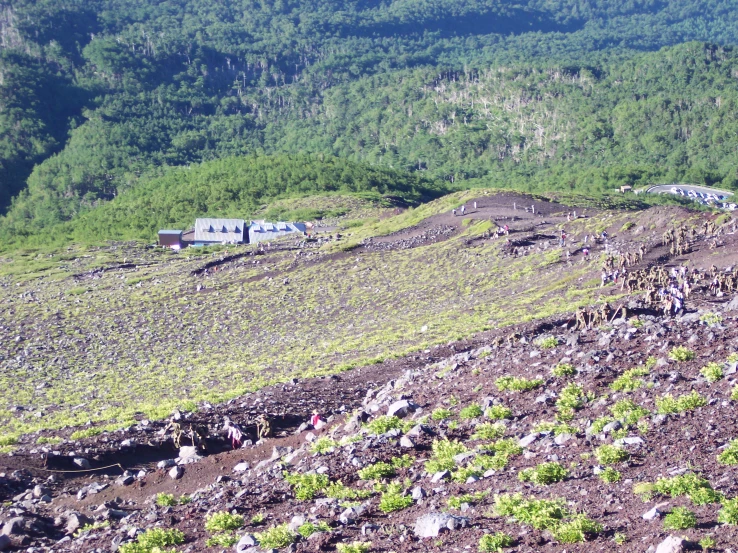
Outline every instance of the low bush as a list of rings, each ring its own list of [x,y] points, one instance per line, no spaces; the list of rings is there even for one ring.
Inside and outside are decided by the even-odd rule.
[[[266,550],[273,549],[281,549],[288,546],[296,541],[297,535],[289,529],[288,524],[282,524],[268,529],[263,532],[257,533],[255,535],[259,542],[259,547]]]
[[[504,435],[506,428],[504,424],[500,423],[484,423],[476,425],[474,434],[470,437],[475,440],[495,440],[500,438]]]
[[[395,467],[391,464],[383,462],[378,462],[358,471],[359,478],[363,480],[376,480],[384,478],[389,478],[395,476]]]
[[[627,392],[632,392],[642,387],[645,383],[640,377],[649,375],[650,371],[644,367],[637,367],[632,369],[627,370],[610,384],[610,388],[614,391]]]
[[[627,451],[625,451],[622,447],[606,444],[599,447],[595,450],[595,455],[599,463],[605,465],[609,465],[628,460],[630,456]]]
[[[402,485],[398,483],[393,483],[388,485],[386,490],[382,494],[380,501],[379,507],[382,512],[387,513],[401,510],[406,508],[413,504],[413,500],[410,496],[404,495]]]
[[[553,367],[551,372],[555,377],[560,377],[574,376],[577,372],[573,365],[566,363],[560,363]]]
[[[694,390],[689,394],[685,394],[675,398],[669,394],[663,396],[655,399],[658,414],[675,414],[692,410],[707,405],[707,400]]]
[[[731,525],[738,525],[738,498],[732,498],[734,499],[724,500],[721,508],[718,514],[717,521],[720,523]]]
[[[340,543],[336,544],[336,548],[339,553],[368,553],[371,548],[371,542],[362,542],[356,541],[350,544]]]
[[[606,483],[615,483],[621,480],[621,473],[611,467],[606,467],[599,475],[601,480]]]
[[[709,362],[706,366],[702,368],[700,372],[705,379],[710,383],[716,382],[720,380],[724,377],[722,366],[718,363],[714,362]]]
[[[677,530],[681,530],[695,527],[697,523],[695,513],[684,507],[674,507],[671,512],[664,517],[663,525],[665,529]]]
[[[322,491],[328,486],[329,482],[328,476],[314,473],[308,474],[302,474],[298,473],[292,474],[284,472],[284,477],[287,482],[292,485],[297,499],[302,500],[312,500],[318,492]]]
[[[679,362],[689,361],[695,358],[694,352],[687,348],[683,346],[676,346],[670,351],[669,355],[669,359]]]
[[[738,464],[738,439],[733,439],[722,452],[718,455],[717,460],[720,464],[727,465],[734,465]]]
[[[330,438],[326,436],[321,436],[314,441],[311,445],[310,450],[312,453],[325,454],[331,451],[338,445],[335,441]]]
[[[498,553],[502,552],[503,548],[510,547],[515,544],[515,540],[507,534],[500,532],[493,534],[486,534],[480,539],[478,548],[480,552],[489,553]]]
[[[244,518],[240,515],[236,515],[226,512],[217,512],[206,517],[205,527],[208,532],[224,532],[238,529],[242,527],[244,523]]]
[[[539,379],[528,379],[510,376],[499,377],[495,382],[495,384],[500,391],[528,391],[537,388],[543,384],[543,381]]]
[[[473,419],[482,416],[483,412],[482,408],[477,404],[472,404],[460,410],[459,414],[460,418],[465,419]]]
[[[438,421],[444,420],[450,418],[452,415],[452,411],[448,409],[442,408],[438,408],[432,412],[431,417],[433,420]]]
[[[547,485],[564,480],[568,474],[567,470],[557,462],[548,462],[540,464],[534,468],[525,469],[518,474],[519,481],[528,482],[532,482],[538,485]]]
[[[511,418],[512,414],[512,410],[509,408],[502,405],[494,405],[485,410],[485,416],[490,419],[495,420],[499,420]]]
[[[137,540],[134,542],[120,545],[117,550],[121,553],[152,553],[160,551],[165,547],[178,545],[184,543],[185,537],[183,533],[176,529],[169,529],[153,528],[138,535]]]
[[[297,531],[302,537],[307,538],[311,535],[318,532],[330,532],[330,526],[326,522],[322,521],[318,522],[318,524],[314,524],[313,522],[307,521],[298,527]]]

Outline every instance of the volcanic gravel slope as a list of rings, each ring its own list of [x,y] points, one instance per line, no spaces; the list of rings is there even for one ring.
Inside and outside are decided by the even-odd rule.
[[[0,511],[0,520],[16,520],[12,543],[38,551],[105,551],[145,529],[156,527],[181,529],[185,538],[178,551],[222,551],[227,547],[207,548],[206,516],[225,510],[244,515],[245,525],[233,533],[238,538],[293,521],[325,522],[331,529],[296,541],[289,549],[299,551],[333,551],[340,542],[371,542],[371,551],[431,551],[476,550],[484,533],[505,532],[516,544],[505,551],[645,551],[672,533],[695,543],[709,535],[719,550],[728,551],[738,540],[737,527],[716,522],[722,505],[654,493],[645,501],[634,493],[634,486],[680,475],[698,474],[727,499],[738,495],[734,466],[717,463],[717,456],[731,440],[738,438],[735,401],[730,398],[736,383],[738,336],[735,312],[720,308],[666,320],[645,311],[596,330],[573,332],[562,319],[508,330],[485,333],[472,342],[454,344],[380,366],[375,372],[358,368],[335,379],[322,378],[269,389],[217,408],[208,414],[183,415],[183,425],[189,417],[217,421],[226,413],[256,412],[267,403],[303,401],[303,408],[290,410],[307,416],[312,409],[321,409],[330,423],[319,431],[305,428],[249,447],[213,454],[185,467],[183,477],[174,481],[166,469],[154,470],[155,460],[177,455],[155,422],[86,442],[85,448],[59,453],[89,457],[95,467],[116,463],[145,470],[127,486],[115,481],[115,469],[108,476],[53,473],[49,481],[38,465],[39,455],[24,451],[7,463],[28,468],[3,475],[0,485],[9,498]],[[568,511],[584,513],[602,528],[582,543],[562,544],[550,533],[495,513],[496,496],[518,493],[527,498],[564,499]],[[283,474],[321,473],[349,488],[370,493],[369,499],[349,501],[327,498],[325,490],[317,490],[313,499],[299,500]],[[472,454],[456,457],[449,475],[433,483],[424,463],[433,457],[433,442],[456,441]],[[417,518],[431,512],[445,512],[461,518],[457,530],[444,530],[438,537],[419,539],[413,531]],[[629,458],[611,465],[620,475],[619,482],[604,483],[599,476],[598,448],[619,441]],[[546,486],[520,481],[519,472],[546,462],[558,462],[567,472],[563,480]],[[492,469],[469,470],[500,439],[524,446]],[[656,402],[669,395],[675,398],[692,393],[699,394],[701,406],[677,414],[659,415]],[[407,508],[385,514],[380,507],[383,486],[397,482],[401,494],[417,494]],[[665,531],[662,516],[680,505],[696,513],[696,529]],[[358,471],[380,461],[388,462],[408,455],[392,477],[373,482],[359,479]],[[64,538],[72,510],[108,526]],[[500,391],[498,378],[510,376],[541,381],[539,387],[526,391]],[[397,428],[375,435],[381,422],[397,426],[397,420],[384,417],[390,407],[403,399],[410,404]],[[188,504],[164,507],[154,504],[157,493],[189,496]],[[630,419],[613,415],[612,408],[628,400],[644,410]],[[640,367],[642,372],[628,381],[630,391],[614,391],[613,384],[627,370]],[[710,384],[700,372],[710,362],[718,363],[724,377]],[[507,407],[511,415],[496,422],[474,412],[474,405],[501,413]],[[582,391],[568,418],[562,401],[576,385]],[[108,486],[79,500],[76,493],[93,482]],[[499,424],[486,439],[474,434],[484,422]],[[34,484],[45,486],[51,502],[32,498]],[[675,346],[688,347],[693,359],[676,361]],[[552,368],[570,364],[576,374],[554,376]],[[662,514],[649,521],[641,516],[657,505]],[[344,512],[350,505],[366,505],[347,519]],[[237,463],[247,462],[250,469],[239,473],[232,470]],[[250,520],[262,513],[265,521],[254,527]],[[222,446],[222,439],[209,442],[212,452]],[[448,500],[480,492],[474,499]]]

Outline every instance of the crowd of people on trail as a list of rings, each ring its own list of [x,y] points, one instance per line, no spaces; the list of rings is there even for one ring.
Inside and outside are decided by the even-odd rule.
[[[611,308],[608,303],[604,303],[598,308],[596,307],[591,309],[582,307],[578,308],[575,315],[575,330],[582,330],[594,328],[598,326],[610,323],[620,313],[624,318],[627,314],[626,308],[622,307],[614,311]]]

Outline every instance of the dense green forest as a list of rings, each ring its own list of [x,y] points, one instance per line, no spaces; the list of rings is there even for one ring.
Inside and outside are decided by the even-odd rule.
[[[360,0],[0,0],[0,214],[0,236],[7,244],[75,219],[119,196],[132,194],[129,206],[144,200],[135,189],[173,179],[170,167],[235,156],[267,154],[325,154],[398,171],[396,178],[409,181],[408,171],[450,186],[481,184],[539,190],[550,188],[597,192],[622,184],[666,180],[687,180],[734,187],[738,179],[735,160],[738,56],[730,46],[738,41],[738,0],[635,0],[619,3],[596,0],[402,0],[375,2]]]

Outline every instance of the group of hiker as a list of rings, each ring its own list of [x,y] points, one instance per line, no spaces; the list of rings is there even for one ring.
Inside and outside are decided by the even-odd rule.
[[[589,308],[579,307],[576,312],[575,317],[575,330],[591,329],[610,322],[622,311],[622,316],[626,316],[626,308],[623,307],[613,312],[608,303],[605,303],[598,308]]]

